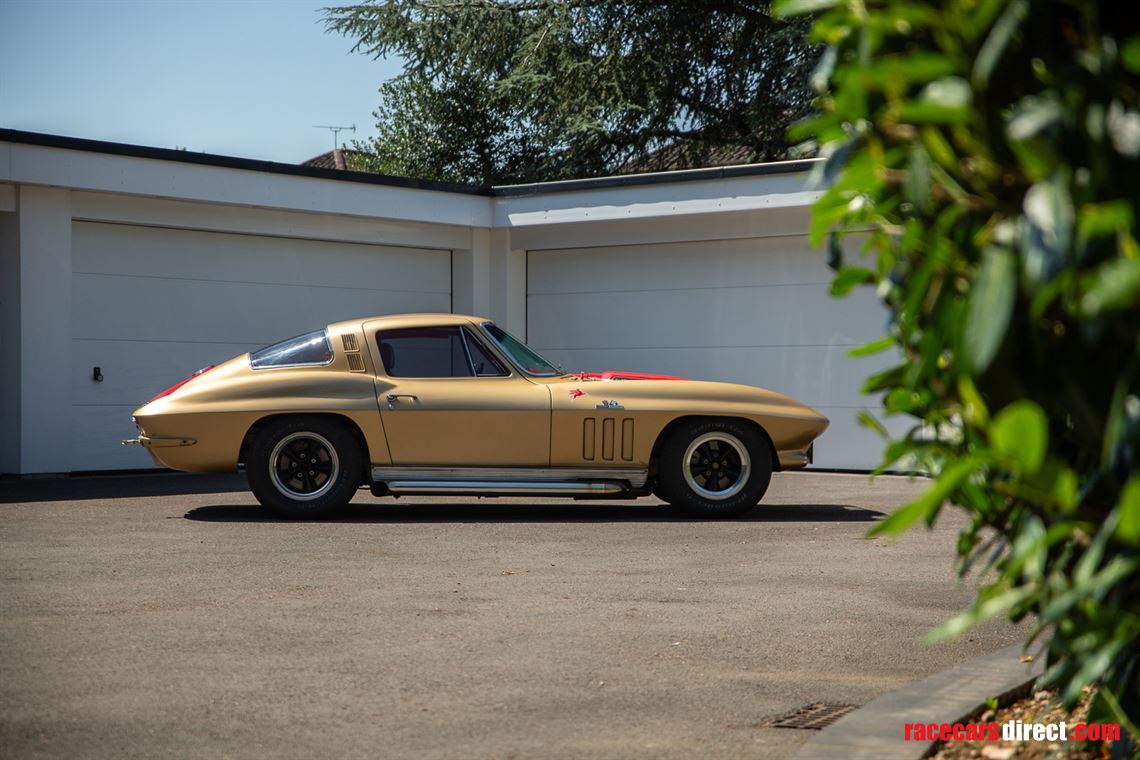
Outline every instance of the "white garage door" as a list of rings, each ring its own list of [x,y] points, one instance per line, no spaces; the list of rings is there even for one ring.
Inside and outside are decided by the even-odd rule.
[[[761,386],[790,395],[825,413],[833,423],[815,448],[816,467],[866,470],[879,464],[881,439],[856,425],[857,410],[877,404],[858,393],[864,377],[890,364],[889,355],[855,360],[844,356],[850,348],[882,336],[886,314],[872,292],[859,292],[845,299],[832,299],[827,293],[832,274],[821,251],[810,249],[805,237],[793,236],[737,240],[528,252],[527,342],[572,370],[636,370]]]
[[[117,443],[135,434],[129,415],[140,403],[199,368],[344,318],[410,311],[451,311],[450,252],[85,222],[75,222],[73,232],[73,397],[70,469],[76,471],[154,466],[146,452]],[[93,367],[99,367],[104,381],[93,381]]]

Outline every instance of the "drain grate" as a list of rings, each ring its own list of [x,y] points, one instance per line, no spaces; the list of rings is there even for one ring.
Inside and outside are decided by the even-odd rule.
[[[802,707],[786,714],[765,719],[754,725],[759,728],[788,728],[806,730],[819,730],[835,722],[844,716],[856,709],[857,705],[818,703],[814,703]]]

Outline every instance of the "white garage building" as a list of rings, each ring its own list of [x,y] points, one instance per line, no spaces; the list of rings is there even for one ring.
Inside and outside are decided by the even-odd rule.
[[[805,238],[813,192],[804,189],[810,162],[792,162],[485,189],[0,130],[0,411],[0,473],[18,475],[152,468],[146,452],[117,444],[134,433],[129,414],[144,399],[201,367],[342,318],[409,311],[453,311],[488,315],[569,369],[627,369],[733,381],[785,391],[831,416],[832,426],[816,446],[816,467],[867,470],[877,464],[882,444],[853,421],[858,409],[876,404],[857,393],[863,379],[890,358],[849,359],[846,350],[881,335],[885,314],[870,291],[835,301],[826,293],[831,273]]]

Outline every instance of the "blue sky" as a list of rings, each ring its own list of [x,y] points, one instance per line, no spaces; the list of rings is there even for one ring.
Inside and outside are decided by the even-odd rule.
[[[374,61],[350,50],[351,40],[324,32],[319,8],[339,2],[298,0],[0,0],[0,127],[296,163],[332,148],[332,134],[311,125],[356,123],[357,133],[342,133],[342,140],[373,135],[378,84],[400,72],[398,61]]]

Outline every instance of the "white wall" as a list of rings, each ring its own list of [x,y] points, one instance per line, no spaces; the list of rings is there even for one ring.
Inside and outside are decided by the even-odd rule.
[[[70,380],[72,355],[70,350],[72,245],[71,236],[71,192],[66,189],[22,185],[18,190],[19,303],[20,345],[18,353],[21,408],[18,438],[20,473],[56,472],[65,460],[61,455],[71,434]]]
[[[0,191],[6,191],[10,204],[6,210],[0,210],[0,357],[4,357],[0,364],[0,473],[15,473],[20,471],[20,365],[18,358],[20,347],[20,311],[18,217],[15,210],[13,187],[0,185]]]

